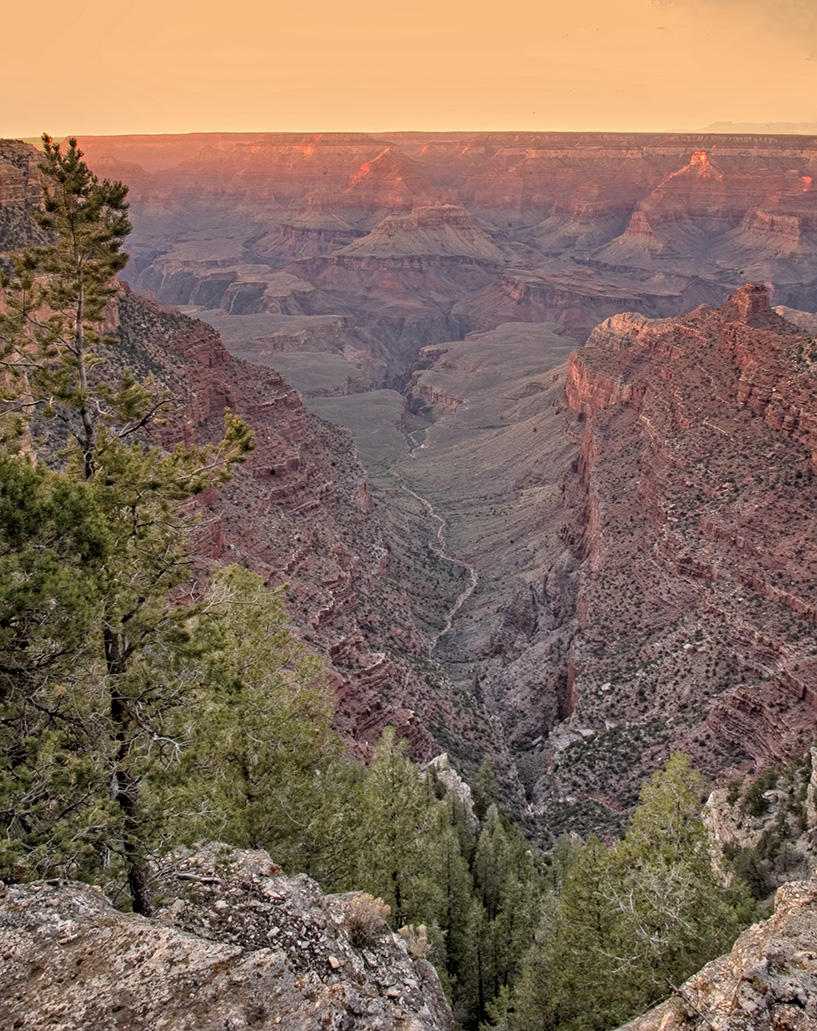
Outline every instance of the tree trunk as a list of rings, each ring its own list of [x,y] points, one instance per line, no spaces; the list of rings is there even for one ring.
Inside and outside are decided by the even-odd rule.
[[[151,915],[153,909],[149,885],[149,874],[141,835],[142,828],[138,810],[139,780],[133,776],[128,767],[131,716],[126,697],[118,691],[115,678],[111,687],[110,711],[117,747],[114,798],[123,816],[123,852],[133,911],[145,916]],[[124,673],[126,666],[124,635],[106,628],[104,632],[105,655],[108,675],[113,678]]]

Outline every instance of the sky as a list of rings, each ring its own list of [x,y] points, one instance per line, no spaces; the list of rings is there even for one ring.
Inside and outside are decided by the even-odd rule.
[[[31,7],[16,0],[3,14],[4,53],[0,68],[0,136],[15,137],[208,131],[563,130],[634,131],[697,131],[713,123],[817,123],[817,0],[616,0],[489,0],[359,0],[355,2],[255,0],[144,0],[131,6],[104,0],[41,0]]]

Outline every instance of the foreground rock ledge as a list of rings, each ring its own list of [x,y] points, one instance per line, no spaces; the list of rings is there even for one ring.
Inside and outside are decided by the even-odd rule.
[[[122,1031],[207,1031],[353,1029],[448,1031],[454,1025],[435,971],[427,961],[412,957],[405,941],[374,918],[362,928],[358,910],[371,904],[368,895],[324,896],[315,882],[305,876],[285,877],[264,851],[242,852],[220,846],[209,846],[185,858],[161,878],[160,892],[165,905],[152,920],[116,911],[98,890],[83,884],[40,882],[6,888],[0,903],[0,1025],[3,1029]]]
[[[809,882],[786,884],[777,891],[774,915],[769,920],[750,927],[737,940],[731,953],[708,964],[682,987],[682,998],[675,997],[628,1024],[620,1031],[787,1031],[815,1031],[817,1027],[817,879]]]

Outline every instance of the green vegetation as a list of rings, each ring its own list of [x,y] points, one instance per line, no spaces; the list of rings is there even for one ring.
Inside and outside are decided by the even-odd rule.
[[[732,782],[725,801],[732,810],[731,816],[738,830],[738,841],[725,846],[724,850],[734,869],[746,882],[754,898],[760,902],[768,902],[775,889],[787,881],[809,877],[812,865],[808,836],[808,817],[807,800],[812,771],[811,753],[807,752],[797,760],[782,769],[768,768],[751,780]]]
[[[22,628],[33,619],[25,589],[38,584],[34,608],[60,614],[62,637],[49,628],[40,646],[52,652],[46,662],[38,652],[29,677],[17,679],[2,704],[16,696],[13,720],[2,723],[7,755],[36,754],[29,762],[8,764],[3,808],[26,842],[32,825],[18,815],[26,803],[42,803],[50,778],[42,763],[78,769],[56,814],[69,828],[63,838],[38,845],[38,864],[81,874],[110,867],[114,855],[124,866],[134,910],[151,912],[147,859],[153,822],[141,799],[142,782],[172,743],[167,730],[174,710],[184,704],[190,683],[186,660],[189,611],[170,600],[170,592],[190,579],[186,545],[191,523],[181,506],[205,487],[220,484],[251,447],[248,428],[227,412],[225,435],[216,445],[162,450],[145,435],[168,399],[150,380],[139,383],[128,373],[115,381],[104,376],[106,359],[116,341],[100,332],[116,286],[112,278],[126,260],[120,248],[130,228],[123,184],[96,180],[72,140],[65,151],[44,136],[43,207],[38,219],[50,243],[19,253],[3,282],[8,310],[0,319],[0,352],[5,372],[0,411],[11,490],[19,490],[31,460],[49,464],[49,473],[40,471],[43,504],[60,494],[70,496],[84,517],[72,536],[54,535],[43,549],[33,515],[17,531],[27,557],[12,573],[4,622],[13,663],[32,658],[32,641]],[[55,566],[80,568],[73,584],[54,584],[47,572]],[[82,827],[73,827],[78,813],[85,814]],[[27,844],[19,861],[29,863]],[[77,539],[84,526],[89,539]]]
[[[765,796],[767,792],[775,787],[777,782],[777,772],[771,769],[767,769],[752,783],[744,798],[744,809],[750,816],[759,817],[769,810],[769,801]]]
[[[619,1025],[678,989],[682,982],[708,960],[726,950],[753,913],[745,885],[735,878],[729,888],[713,857],[712,846],[701,818],[702,780],[683,755],[676,753],[645,787],[625,838],[610,850],[594,837],[588,839],[567,871],[561,891],[546,896],[535,945],[528,953],[516,991],[507,999],[505,1013],[497,1013],[498,1027],[523,1031],[533,1028],[564,1028],[573,1031],[599,1031]]]
[[[593,837],[582,845],[563,838],[546,861],[496,806],[497,783],[489,760],[475,777],[475,814],[430,770],[420,772],[391,728],[385,729],[368,768],[349,759],[332,725],[333,711],[320,660],[296,639],[279,597],[247,570],[227,566],[194,586],[188,552],[195,526],[191,501],[203,488],[221,486],[252,445],[248,428],[227,411],[223,439],[202,447],[161,448],[150,435],[169,399],[151,380],[108,371],[116,341],[102,332],[129,226],[123,186],[95,179],[72,140],[65,151],[45,137],[43,226],[49,243],[20,253],[3,281],[7,307],[0,319],[0,429],[0,877],[10,881],[64,875],[97,882],[141,914],[152,912],[151,860],[180,845],[214,837],[239,847],[264,847],[290,871],[306,870],[331,891],[365,890],[355,931],[365,943],[387,917],[436,962],[462,1028],[473,1031],[490,1020],[507,1029],[611,1027],[672,990],[696,967],[727,946],[749,909],[741,890],[723,888],[700,817],[701,779],[679,755],[646,786],[626,837],[612,850]]]
[[[290,870],[306,870],[332,890],[367,889],[395,924],[425,925],[433,956],[468,1027],[475,1027],[492,995],[512,978],[528,945],[529,912],[537,893],[538,867],[521,834],[490,806],[484,831],[432,774],[422,775],[388,727],[368,768],[349,760],[332,726],[333,710],[320,663],[292,633],[278,593],[268,591],[257,576],[236,566],[214,571],[208,585],[193,586],[188,550],[195,527],[190,501],[202,488],[221,485],[252,446],[248,429],[228,412],[223,439],[210,446],[162,449],[151,434],[170,398],[151,380],[112,374],[117,341],[102,332],[129,228],[124,186],[95,178],[72,140],[65,151],[45,137],[43,226],[49,243],[18,254],[3,282],[7,305],[0,321],[2,451],[0,458],[0,876],[10,881],[57,875],[93,880],[143,914],[152,911],[150,860],[181,844],[214,837],[241,847],[265,847]],[[485,937],[477,969],[474,951]]]

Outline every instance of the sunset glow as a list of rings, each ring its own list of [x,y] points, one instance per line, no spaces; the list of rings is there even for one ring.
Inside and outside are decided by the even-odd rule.
[[[579,6],[528,1],[508,9],[456,0],[444,5],[421,0],[407,8],[364,0],[353,8],[320,0],[309,6],[259,3],[246,0],[228,6],[210,0],[172,5],[153,0],[131,7],[87,0],[68,5],[46,0],[39,6],[35,46],[29,8],[17,3],[4,13],[4,38],[32,44],[7,46],[0,69],[0,135],[148,133],[206,131],[330,131],[519,129],[523,130],[696,131],[714,122],[817,122],[817,13],[808,0],[618,0],[591,0]]]

